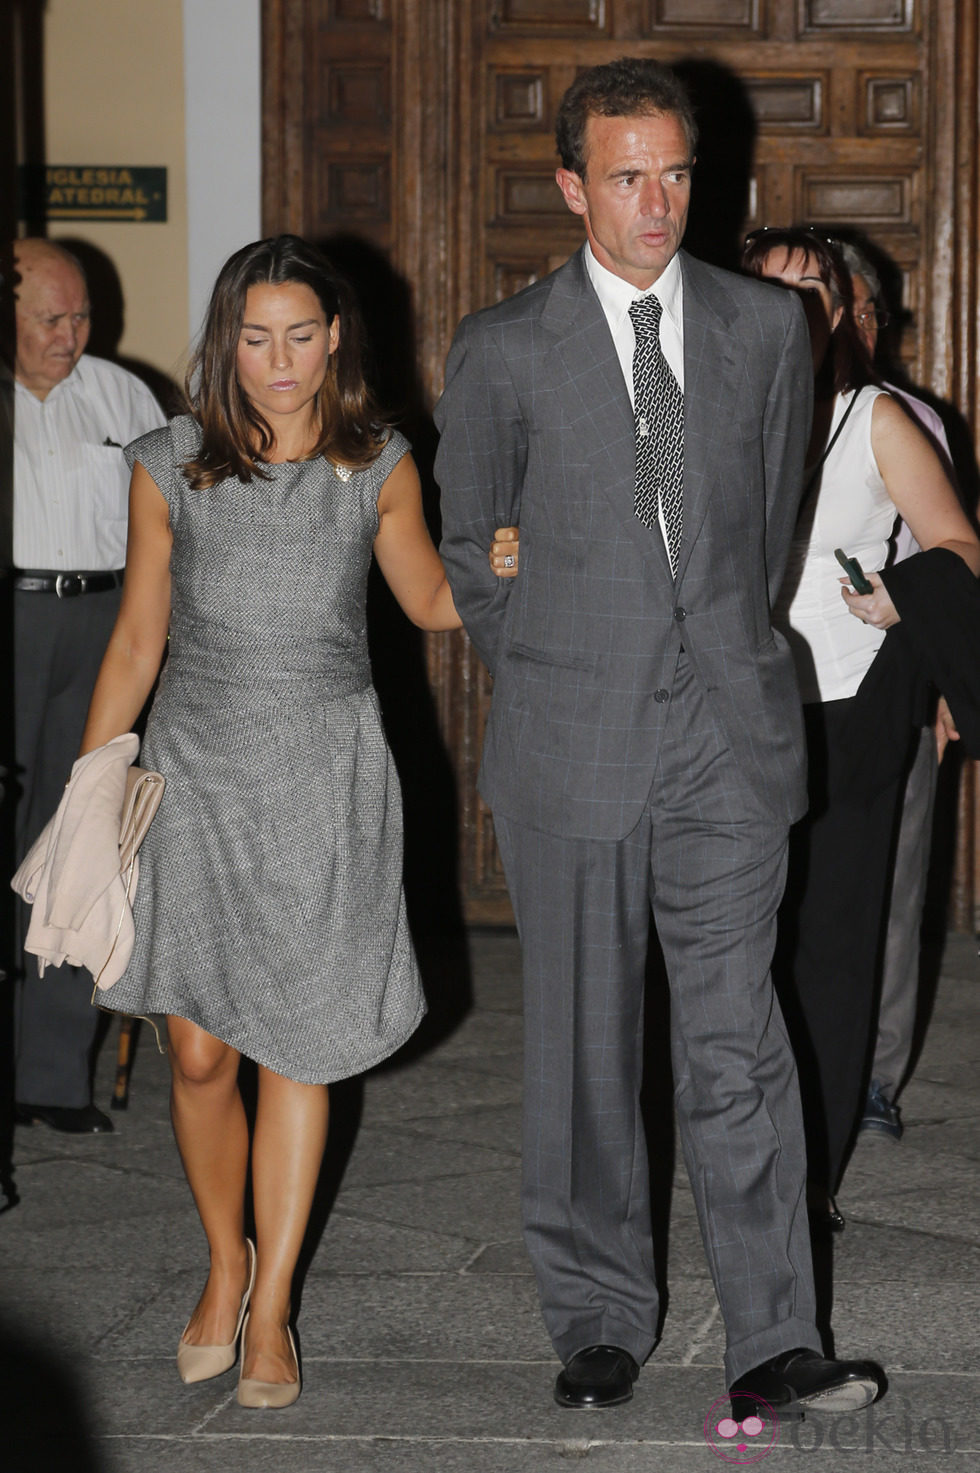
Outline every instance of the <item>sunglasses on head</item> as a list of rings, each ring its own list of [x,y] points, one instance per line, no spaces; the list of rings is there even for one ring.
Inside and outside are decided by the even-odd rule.
[[[836,250],[840,250],[840,241],[816,227],[812,226],[786,227],[773,226],[761,226],[747,233],[744,239],[744,248],[758,240],[765,240],[773,244],[784,242],[796,243],[801,237],[809,237],[825,244]]]

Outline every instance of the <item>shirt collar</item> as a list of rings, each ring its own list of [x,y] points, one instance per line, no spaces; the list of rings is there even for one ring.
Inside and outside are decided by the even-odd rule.
[[[38,399],[28,387],[15,378],[15,393],[28,396],[39,408],[65,395],[73,394],[78,389],[84,388],[84,381],[87,373],[83,370],[86,360],[84,354],[66,378],[53,385],[43,400]]]
[[[614,334],[622,324],[633,301],[652,294],[658,297],[668,318],[681,334],[683,327],[682,304],[682,277],[680,263],[676,254],[672,258],[652,287],[644,293],[603,266],[596,258],[587,242],[585,252],[586,268]]]

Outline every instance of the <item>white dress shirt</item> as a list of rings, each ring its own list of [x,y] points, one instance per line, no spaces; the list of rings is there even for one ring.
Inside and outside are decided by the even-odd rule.
[[[598,261],[587,244],[585,250],[585,265],[608,323],[632,405],[634,399],[633,380],[633,357],[635,345],[635,334],[629,310],[632,303],[649,295],[657,295],[663,309],[659,335],[662,352],[683,394],[684,384],[683,353],[683,286],[679,260],[674,256],[651,288],[643,292],[607,269]],[[669,544],[662,509],[658,504],[658,524],[669,552]]]
[[[600,264],[592,252],[590,245],[585,246],[585,265],[608,323],[632,404],[633,400],[633,376],[632,363],[635,344],[635,335],[629,309],[632,303],[649,295],[656,295],[664,308],[660,326],[660,344],[666,360],[683,393],[684,387],[683,341],[683,292],[681,267],[675,255],[652,287],[642,292]]]
[[[128,371],[105,360],[83,355],[69,376],[40,400],[19,382],[15,384],[14,433],[14,509],[13,554],[16,568],[61,571],[106,571],[125,567],[129,476],[122,446],[167,421],[158,403],[143,383]]]

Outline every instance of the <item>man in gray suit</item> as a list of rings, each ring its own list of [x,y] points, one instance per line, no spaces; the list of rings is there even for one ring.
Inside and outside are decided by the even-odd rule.
[[[522,942],[525,984],[524,1220],[546,1323],[564,1366],[554,1392],[560,1405],[592,1408],[627,1401],[658,1324],[645,1144],[639,1106],[644,978],[651,906],[669,977],[677,1122],[727,1334],[726,1381],[734,1398],[762,1398],[784,1416],[815,1402],[828,1411],[867,1406],[881,1387],[876,1366],[820,1357],[805,1198],[804,1148],[795,1068],[769,977],[789,826],[805,808],[801,711],[790,656],[768,621],[796,517],[809,430],[812,371],[804,312],[790,293],[730,275],[679,253],[690,193],[696,126],[680,81],[656,62],[626,58],[580,76],[559,109],[557,181],[568,207],[583,218],[588,243],[549,278],[461,323],[448,360],[436,473],[443,492],[443,556],[466,629],[495,679],[480,784],[494,819]],[[520,522],[522,571],[513,583],[494,578],[484,552],[496,525]]]

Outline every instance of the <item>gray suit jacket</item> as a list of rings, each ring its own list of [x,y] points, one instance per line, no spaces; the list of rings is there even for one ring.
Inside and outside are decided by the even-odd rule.
[[[770,608],[781,578],[799,503],[811,412],[812,368],[805,317],[794,294],[710,267],[682,253],[685,397],[684,526],[677,582],[673,582],[660,530],[646,528],[632,512],[635,457],[632,407],[610,332],[580,252],[542,282],[461,322],[449,356],[445,391],[435,411],[441,439],[435,467],[442,494],[443,558],[464,625],[495,679],[479,789],[495,812],[568,837],[621,838],[634,827],[650,792],[681,639],[747,782],[784,822],[805,809],[805,765],[800,702],[789,651],[770,625]],[[486,553],[495,525],[520,523],[520,570],[516,580],[497,580]]]

